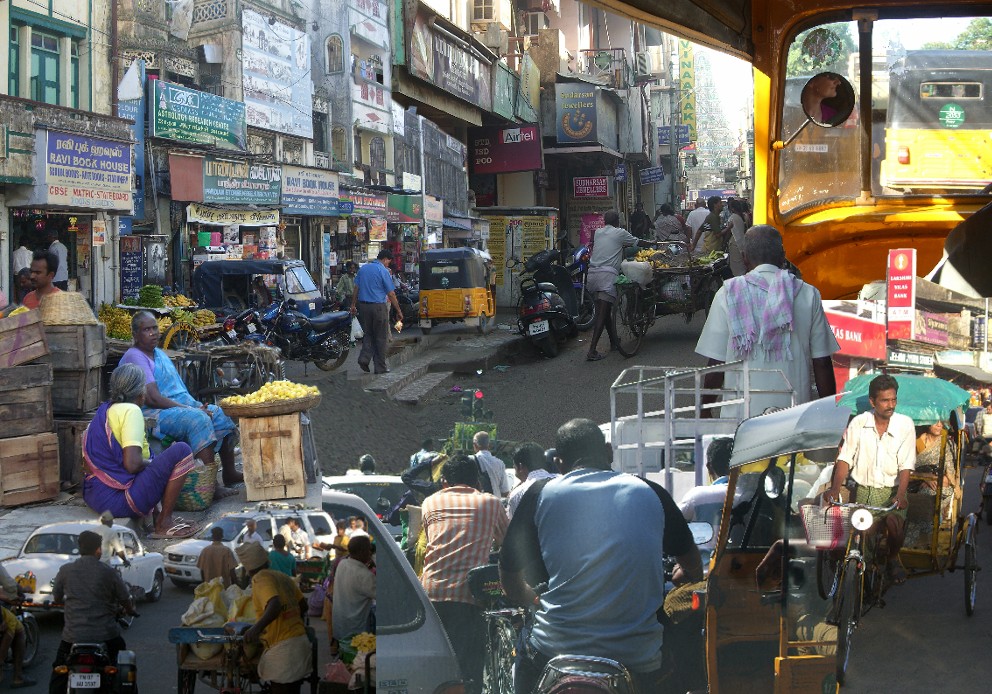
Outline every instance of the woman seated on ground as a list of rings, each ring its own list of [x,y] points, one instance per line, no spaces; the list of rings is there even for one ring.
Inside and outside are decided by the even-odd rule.
[[[84,434],[83,449],[86,470],[83,485],[83,497],[89,507],[99,513],[109,510],[116,517],[143,518],[153,531],[153,538],[178,538],[191,536],[196,529],[185,523],[173,524],[172,513],[186,477],[195,464],[191,449],[186,443],[176,442],[155,457],[150,455],[141,408],[145,392],[145,377],[140,367],[132,364],[122,364],[113,372],[109,384],[110,399],[100,406]],[[161,509],[156,519],[152,520],[152,512],[161,503]]]
[[[157,319],[148,311],[139,311],[132,319],[131,326],[134,346],[125,352],[120,363],[137,365],[144,373],[146,387],[143,410],[146,417],[154,422],[151,435],[160,439],[170,437],[174,440],[186,442],[203,465],[213,464],[215,452],[220,454],[223,483],[228,487],[243,481],[243,475],[236,470],[234,450],[237,438],[237,430],[233,421],[217,405],[204,405],[193,398],[172,362],[163,350],[157,347],[160,335]],[[233,494],[236,490],[218,488],[215,499]]]
[[[915,471],[909,487],[910,493],[935,496],[940,487],[940,515],[941,523],[947,522],[952,501],[959,488],[952,443],[943,435],[943,423],[939,421],[933,424],[917,427],[917,454]],[[923,545],[928,544],[933,530],[932,513],[928,513],[926,517],[914,522],[907,523],[905,546]],[[944,465],[943,478],[940,475],[942,449]]]

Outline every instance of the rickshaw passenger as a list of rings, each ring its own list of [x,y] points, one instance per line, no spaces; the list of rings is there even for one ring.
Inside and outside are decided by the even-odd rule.
[[[931,539],[933,528],[933,505],[929,500],[940,493],[940,524],[948,523],[954,497],[961,495],[952,444],[943,433],[944,424],[939,421],[930,425],[917,427],[916,452],[917,452],[915,473],[909,485],[909,492],[928,499],[927,512],[918,519],[910,518],[907,523],[905,546],[916,546],[927,546]],[[940,477],[941,448],[943,448],[944,473]]]
[[[194,452],[194,456],[205,465],[213,463],[215,451],[220,454],[223,484],[229,487],[243,481],[243,475],[236,470],[234,451],[238,431],[233,421],[217,405],[206,405],[194,399],[166,353],[157,347],[160,333],[155,317],[147,311],[139,311],[131,320],[134,345],[122,357],[120,364],[133,363],[143,370],[146,380],[145,403],[143,410],[146,418],[157,421],[152,431],[153,436],[160,439],[167,437],[187,443]],[[215,495],[231,495],[235,490],[218,490]]]
[[[906,574],[899,560],[899,552],[904,543],[908,503],[907,498],[909,479],[916,463],[915,427],[911,418],[896,412],[898,383],[892,376],[880,375],[872,380],[869,386],[869,399],[872,409],[853,418],[847,428],[843,444],[835,465],[835,472],[831,488],[827,495],[829,499],[838,499],[841,488],[849,473],[856,483],[855,502],[876,507],[895,504],[896,511],[885,514],[884,526],[887,537],[888,558],[887,571],[894,585],[905,582]]]

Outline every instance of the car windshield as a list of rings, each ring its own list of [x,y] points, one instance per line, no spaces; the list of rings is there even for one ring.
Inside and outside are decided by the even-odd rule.
[[[78,553],[78,536],[64,533],[43,533],[34,535],[29,539],[23,550],[23,554],[64,554],[69,555]]]
[[[330,486],[335,490],[359,496],[378,514],[383,514],[399,500],[406,490],[406,486],[399,482],[347,482],[345,483],[334,483]]]
[[[247,517],[224,517],[217,520],[204,528],[197,536],[198,539],[205,540],[212,540],[212,531],[213,527],[221,527],[224,533],[222,538],[225,542],[234,540],[244,527]]]

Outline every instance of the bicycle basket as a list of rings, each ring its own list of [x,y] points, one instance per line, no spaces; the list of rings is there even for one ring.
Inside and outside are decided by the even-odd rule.
[[[813,547],[820,550],[830,550],[845,546],[851,529],[850,517],[853,508],[845,506],[831,506],[827,508],[821,508],[815,504],[800,506],[801,515],[808,543]]]

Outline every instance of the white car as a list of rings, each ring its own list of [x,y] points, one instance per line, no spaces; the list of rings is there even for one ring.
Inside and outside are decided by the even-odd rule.
[[[52,602],[52,585],[60,567],[79,558],[78,535],[84,531],[96,531],[100,521],[77,521],[51,524],[39,527],[31,533],[16,557],[5,561],[2,565],[13,578],[24,576],[30,572],[34,577],[34,590],[26,591],[28,600],[38,606]],[[146,550],[132,529],[126,526],[114,525],[113,529],[119,536],[131,566],[125,567],[119,557],[112,558],[110,564],[119,571],[126,583],[143,590],[145,599],[150,602],[158,601],[162,595],[165,573],[162,554]],[[29,605],[27,609],[40,609]]]
[[[246,532],[245,524],[248,519],[255,519],[257,526],[256,531],[263,537],[263,547],[270,550],[272,538],[290,518],[296,518],[307,533],[311,542],[332,543],[335,533],[335,518],[322,510],[305,508],[298,505],[263,503],[244,511],[226,514],[202,529],[196,536],[168,546],[165,551],[165,571],[171,581],[178,586],[196,586],[202,581],[201,572],[196,565],[201,551],[212,542],[212,528],[216,526],[223,528],[223,542],[233,550],[242,543]],[[314,554],[319,556],[324,553],[315,550]]]
[[[337,519],[339,514],[327,503],[327,491],[353,494],[362,498],[374,512],[377,518],[385,522],[384,517],[408,489],[399,476],[354,473],[338,476],[326,476],[322,478],[324,492],[323,507]],[[397,542],[402,539],[402,525],[385,523],[391,534]]]

